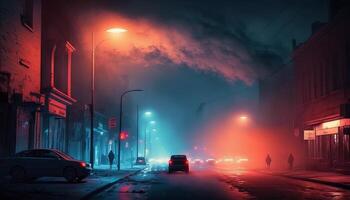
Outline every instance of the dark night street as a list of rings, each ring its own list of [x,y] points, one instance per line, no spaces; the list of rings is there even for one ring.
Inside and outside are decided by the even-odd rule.
[[[107,199],[114,200],[206,200],[246,199],[277,200],[350,200],[350,0],[0,0],[0,199],[71,200]]]
[[[313,199],[317,200],[340,199],[350,199],[350,191],[324,185],[282,177],[267,175],[251,171],[247,171],[242,169],[232,170],[213,169],[195,170],[188,175],[183,173],[169,174],[165,171],[150,171],[146,170],[143,172],[125,179],[122,183],[115,185],[104,192],[94,197],[94,199],[120,199],[124,200],[131,199],[189,199],[282,199]]]

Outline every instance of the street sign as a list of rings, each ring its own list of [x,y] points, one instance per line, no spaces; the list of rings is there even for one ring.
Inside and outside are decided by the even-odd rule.
[[[110,129],[115,128],[116,128],[117,122],[116,118],[115,117],[111,117],[110,119],[109,117],[108,124],[108,125]]]

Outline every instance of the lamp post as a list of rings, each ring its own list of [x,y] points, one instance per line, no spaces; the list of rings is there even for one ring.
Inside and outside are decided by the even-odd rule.
[[[107,40],[102,40],[99,44],[95,46],[95,40],[94,31],[92,31],[92,36],[91,34],[92,43],[91,41],[92,46],[91,47],[92,52],[91,57],[92,55],[91,78],[91,96],[90,115],[90,158],[91,168],[95,167],[94,166],[94,103],[95,83],[95,52],[98,46]],[[118,28],[112,28],[105,31],[113,34],[125,32],[127,31],[126,29]]]
[[[146,160],[147,150],[147,133],[149,133],[148,125],[147,124],[145,129],[144,144],[144,157]],[[156,124],[156,121],[153,120],[149,122],[149,124],[154,125]],[[149,137],[150,144],[149,142],[150,147],[149,148],[151,147],[151,143],[150,138],[151,140],[151,134]],[[152,130],[153,132],[153,129]]]
[[[119,172],[120,169],[120,153],[121,143],[121,139],[122,125],[123,107],[123,97],[127,94],[131,92],[140,92],[145,90],[137,89],[135,90],[129,90],[124,92],[120,97],[120,101],[119,118],[119,125],[118,142],[118,159],[117,162],[118,160],[117,168]]]
[[[139,105],[137,105],[137,122],[136,126],[137,124],[137,128],[136,143],[136,159],[138,158],[139,144]]]

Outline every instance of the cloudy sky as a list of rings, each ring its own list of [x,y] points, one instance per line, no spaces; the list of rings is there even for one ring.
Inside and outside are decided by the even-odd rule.
[[[141,94],[134,94],[127,98],[127,112],[132,113],[136,103],[145,110],[150,109],[156,113],[160,122],[159,128],[168,142],[180,138],[183,147],[195,145],[202,127],[215,121],[221,115],[228,115],[232,113],[247,113],[253,115],[258,105],[258,80],[282,67],[289,59],[291,52],[291,41],[294,37],[298,43],[306,40],[310,34],[311,23],[315,21],[327,21],[328,0],[217,0],[213,1],[197,0],[126,0],[90,1],[85,0],[72,7],[82,11],[75,19],[82,36],[82,49],[88,48],[91,34],[85,34],[95,30],[98,47],[96,52],[97,74],[96,86],[99,111],[111,115],[117,112],[117,103],[121,90],[140,88],[146,90]],[[107,35],[101,31],[116,26],[125,28],[129,31],[106,41]],[[83,77],[76,85],[77,96],[88,96],[88,92],[84,91]]]

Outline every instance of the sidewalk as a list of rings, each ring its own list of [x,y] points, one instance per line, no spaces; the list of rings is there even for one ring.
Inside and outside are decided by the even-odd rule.
[[[143,169],[141,168],[134,168],[124,169],[120,171],[115,170],[111,170],[97,167],[98,168],[94,170],[94,174],[85,179],[80,183],[69,183],[63,178],[47,177],[41,178],[31,183],[14,183],[10,180],[0,180],[0,199],[76,199],[87,198],[112,185],[118,181],[126,177],[134,174]]]
[[[267,174],[279,176],[301,180],[313,182],[328,185],[345,189],[350,189],[350,175],[346,175],[334,172],[321,172],[319,171],[301,170],[284,171],[278,170],[273,170],[263,169],[265,170],[260,170],[258,171]]]

